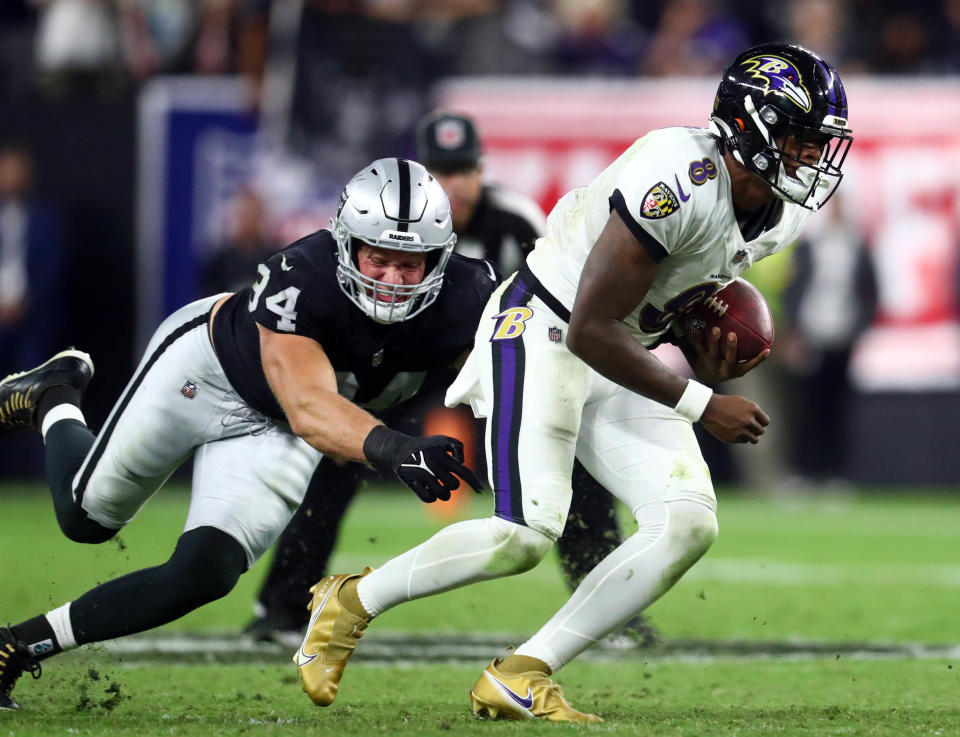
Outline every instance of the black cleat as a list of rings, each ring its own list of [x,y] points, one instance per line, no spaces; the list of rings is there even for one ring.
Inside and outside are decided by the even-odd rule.
[[[15,683],[24,671],[30,672],[34,679],[40,678],[41,672],[41,667],[39,663],[31,654],[25,644],[17,640],[10,629],[5,627],[0,627],[0,710],[19,710],[19,705],[11,696]]]
[[[83,393],[94,373],[93,362],[88,354],[74,349],[69,349],[60,352],[44,363],[30,370],[9,375],[0,382],[0,434],[6,434],[27,427],[40,430],[36,423],[36,410],[43,392],[55,386],[68,385]]]
[[[243,629],[243,634],[255,642],[268,643],[275,643],[291,649],[297,649],[302,642],[304,630],[309,622],[306,617],[301,624],[298,617],[284,617],[269,613],[252,621]]]

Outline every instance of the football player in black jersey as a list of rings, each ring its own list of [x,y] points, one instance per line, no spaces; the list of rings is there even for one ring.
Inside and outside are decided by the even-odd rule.
[[[417,124],[416,139],[417,157],[439,181],[450,199],[457,253],[494,262],[505,275],[520,267],[538,237],[544,234],[546,219],[538,205],[528,197],[482,180],[482,148],[476,127],[470,118],[443,110],[425,115]],[[254,639],[297,646],[308,618],[303,596],[308,587],[325,575],[330,556],[334,549],[341,520],[361,484],[363,467],[329,458],[320,462],[301,506],[279,540],[272,565],[257,597],[256,618],[246,629]],[[575,462],[572,481],[574,492],[566,527],[557,545],[565,581],[573,591],[586,574],[623,541],[612,496]],[[430,404],[423,422],[425,431],[437,426],[464,439],[468,453],[472,445],[467,435],[446,429],[465,425],[472,429],[472,418],[467,408],[444,409],[441,395],[434,399],[421,392],[419,405]],[[651,644],[657,636],[641,615],[628,622],[616,639],[617,645]],[[416,413],[407,413],[396,422],[414,422]]]
[[[463,462],[463,444],[450,436],[414,437],[386,427],[375,414],[417,393],[468,354],[482,307],[498,282],[490,264],[452,254],[455,243],[448,200],[439,183],[418,163],[401,159],[380,159],[363,169],[346,185],[332,230],[321,230],[272,255],[258,266],[257,282],[238,293],[212,296],[181,308],[163,322],[99,435],[88,430],[79,405],[94,369],[89,355],[71,348],[36,368],[0,381],[0,433],[30,427],[42,433],[46,446],[47,475],[59,524],[69,539],[92,544],[107,541],[129,522],[183,460],[195,452],[191,502],[184,532],[168,562],[109,581],[57,608],[0,631],[0,708],[16,709],[11,689],[24,670],[39,675],[39,661],[61,651],[158,627],[228,593],[242,574],[273,544],[293,514],[322,455],[369,464],[397,476],[424,501],[446,500],[462,479],[477,489],[481,484]]]

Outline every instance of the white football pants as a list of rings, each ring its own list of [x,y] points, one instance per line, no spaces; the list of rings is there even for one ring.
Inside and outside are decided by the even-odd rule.
[[[244,547],[250,566],[275,542],[299,505],[321,454],[291,432],[288,424],[270,420],[247,405],[231,387],[212,347],[208,332],[208,315],[220,295],[191,303],[169,316],[155,332],[135,373],[116,404],[73,481],[74,492],[90,517],[107,528],[118,529],[126,525],[183,461],[196,451],[190,506],[184,531],[210,525],[232,536]]]
[[[468,402],[477,416],[488,417],[486,440],[489,475],[495,494],[495,519],[456,523],[362,579],[358,591],[363,604],[373,616],[400,602],[477,581],[528,570],[545,554],[564,528],[572,492],[570,480],[575,455],[600,483],[630,508],[639,529],[593,571],[562,610],[520,652],[538,657],[556,669],[661,596],[706,550],[716,537],[716,498],[690,422],[667,407],[629,391],[599,375],[565,347],[565,319],[533,292],[542,290],[523,269],[492,294],[477,330],[474,350],[447,395],[447,405]]]

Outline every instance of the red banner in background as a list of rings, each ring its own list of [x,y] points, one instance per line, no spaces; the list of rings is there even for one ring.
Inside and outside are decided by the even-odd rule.
[[[855,137],[841,191],[847,216],[860,226],[875,258],[880,290],[880,304],[875,324],[858,345],[852,368],[857,385],[866,390],[935,390],[960,388],[960,325],[958,321],[960,200],[960,82],[928,79],[883,80],[856,78],[847,83],[851,123]],[[716,88],[716,80],[624,80],[452,79],[439,89],[438,104],[474,117],[484,141],[486,176],[534,197],[547,212],[562,194],[587,182],[647,130],[673,125],[705,126]]]

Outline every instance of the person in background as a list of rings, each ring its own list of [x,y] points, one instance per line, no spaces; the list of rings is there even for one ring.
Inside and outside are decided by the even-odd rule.
[[[526,196],[483,179],[482,148],[476,126],[468,116],[438,110],[421,118],[416,127],[416,156],[441,183],[450,200],[457,253],[494,262],[505,275],[518,269],[545,229],[546,219],[538,205]],[[256,617],[246,630],[255,639],[297,646],[310,615],[305,607],[307,588],[326,573],[341,522],[364,477],[362,467],[325,458],[318,466],[302,504],[279,541],[272,564],[254,605]],[[557,545],[565,582],[573,591],[586,574],[622,542],[613,498],[577,462],[573,472],[574,493],[567,526]],[[442,394],[421,395],[422,431],[428,434],[449,434],[464,440],[467,466],[475,467],[476,423],[467,407],[448,409],[442,405]],[[630,620],[613,643],[619,646],[654,643],[657,634],[641,616]],[[403,409],[407,422],[417,412]]]
[[[496,262],[505,278],[521,267],[546,227],[546,216],[533,200],[500,184],[484,180],[482,144],[475,123],[467,116],[440,110],[424,116],[417,125],[417,157],[438,179],[450,199],[455,233],[459,236],[456,252]],[[622,542],[614,499],[577,461],[574,465],[572,480],[574,491],[566,527],[557,545],[565,582],[572,592],[588,572]],[[633,641],[648,646],[658,638],[655,630],[640,616],[627,623],[622,632],[627,637],[616,640],[621,646]],[[433,411],[471,417],[467,407],[447,408],[440,406]]]
[[[42,361],[53,350],[63,327],[63,246],[59,218],[53,208],[36,197],[33,192],[33,159],[28,150],[18,144],[11,143],[0,146],[0,376],[25,365],[30,366]],[[18,438],[0,449],[1,468],[19,476],[34,476],[42,470],[41,459],[34,444]]]
[[[793,251],[792,275],[785,289],[783,303],[787,327],[782,338],[781,352],[796,385],[793,395],[802,398],[786,415],[793,424],[788,434],[793,440],[792,465],[802,480],[818,483],[842,480],[846,471],[848,398],[850,394],[849,364],[855,343],[872,321],[877,303],[877,279],[872,259],[860,229],[844,212],[842,197],[838,195],[825,209],[827,216],[821,227],[800,241]]]
[[[276,250],[276,245],[270,242],[266,236],[265,207],[261,197],[253,190],[244,186],[231,199],[227,208],[227,220],[224,241],[217,245],[203,267],[202,279],[203,293],[208,294],[229,291],[238,291],[249,284],[253,275],[257,274],[257,265]]]

